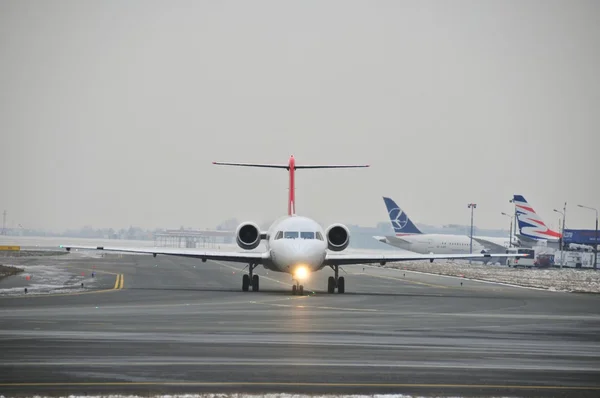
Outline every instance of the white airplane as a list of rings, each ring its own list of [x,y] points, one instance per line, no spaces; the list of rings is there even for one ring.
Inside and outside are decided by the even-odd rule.
[[[315,169],[361,167],[368,167],[368,165],[296,165],[295,158],[291,155],[288,164],[261,164],[214,162],[212,164],[251,167],[262,167],[289,170],[289,189],[288,214],[274,222],[267,231],[261,231],[255,222],[243,222],[236,230],[236,243],[247,252],[226,252],[176,248],[151,248],[95,247],[64,245],[59,246],[69,251],[73,249],[92,249],[130,253],[140,253],[198,258],[205,262],[209,260],[218,260],[248,264],[248,273],[242,276],[242,290],[247,292],[251,286],[253,291],[259,291],[259,277],[252,272],[259,265],[276,272],[290,273],[293,283],[292,294],[304,295],[302,282],[312,273],[330,266],[335,274],[328,278],[327,293],[334,293],[335,289],[340,293],[345,293],[345,279],[339,276],[339,266],[354,264],[378,263],[382,265],[386,263],[411,260],[466,259],[486,258],[493,256],[488,253],[428,255],[406,253],[390,254],[353,254],[331,253],[342,251],[348,247],[350,240],[349,229],[341,223],[332,224],[325,230],[314,220],[296,215],[295,208],[295,171],[301,169]],[[262,252],[250,252],[264,240],[268,250]],[[500,257],[523,257],[515,254],[501,254]]]
[[[383,197],[395,235],[385,236],[373,236],[379,241],[402,249],[424,254],[465,254],[470,253],[471,247],[471,241],[470,237],[466,235],[444,234],[425,234],[420,231],[411,220],[407,214],[389,197]],[[510,239],[508,238],[473,236],[472,249],[472,253],[486,253],[493,249],[497,251],[505,251],[509,246]],[[513,246],[518,245],[518,240],[513,240]],[[490,261],[489,257],[478,261]]]

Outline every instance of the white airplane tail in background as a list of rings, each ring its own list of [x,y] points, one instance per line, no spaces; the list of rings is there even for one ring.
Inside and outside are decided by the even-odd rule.
[[[542,219],[535,211],[531,205],[527,202],[523,196],[519,195],[514,195],[513,200],[515,207],[516,214],[520,235],[535,240],[548,240],[552,241],[560,238],[561,234],[548,228]]]
[[[410,219],[406,213],[397,205],[395,201],[388,197],[383,197],[384,202],[386,206],[390,220],[396,236],[413,235],[422,233],[414,224]]]

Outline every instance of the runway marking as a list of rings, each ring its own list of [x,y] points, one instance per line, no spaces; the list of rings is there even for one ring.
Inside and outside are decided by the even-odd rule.
[[[106,274],[114,275],[118,275],[118,273],[103,270],[99,270],[94,268],[94,269],[91,270],[92,272]],[[80,270],[85,271],[90,271],[90,269],[89,268],[85,268],[68,265],[64,265],[64,267],[72,269]]]
[[[243,269],[238,268],[216,260],[210,260],[213,262],[217,264],[234,270],[239,272],[243,272]],[[260,275],[261,279],[263,278],[281,284],[288,286],[290,286],[293,284],[284,282],[268,277],[269,276]]]
[[[33,293],[30,295],[6,295],[0,296],[0,300],[3,299],[15,299],[30,298],[49,297],[68,296],[72,296],[90,294],[94,294],[112,292],[119,290],[123,288],[123,274],[117,274],[110,272],[102,272],[105,273],[112,274],[117,276],[114,287],[110,289],[95,290],[79,292],[61,293],[51,293],[47,294],[41,293],[37,294]]]
[[[342,311],[375,312],[380,312],[376,309],[372,309],[364,308],[365,309],[357,308],[346,308],[338,307],[320,306],[300,305],[278,304],[262,303],[265,305],[281,307],[302,308],[313,309],[317,309],[338,310]]]
[[[580,391],[585,390],[600,391],[600,386],[571,386],[549,385],[528,385],[474,384],[444,384],[422,383],[346,383],[324,382],[153,382],[148,382],[34,382],[0,383],[0,387],[55,387],[62,386],[66,387],[89,386],[105,387],[112,386],[186,386],[199,387],[222,386],[254,386],[323,387],[369,387],[392,388],[437,388],[468,389],[502,389],[525,390],[575,390]]]
[[[543,366],[518,366],[471,365],[453,364],[443,365],[431,364],[433,365],[408,363],[368,363],[321,362],[307,362],[269,361],[208,361],[189,361],[142,361],[120,362],[93,362],[85,361],[81,362],[73,361],[31,362],[25,362],[11,361],[0,363],[0,368],[5,367],[13,368],[18,367],[43,366],[56,367],[54,366],[112,367],[116,366],[123,367],[187,366],[219,366],[228,367],[251,366],[274,367],[288,366],[293,367],[321,367],[344,368],[394,368],[401,369],[405,368],[416,369],[454,369],[501,370],[535,370],[564,371],[563,367]],[[569,367],[569,371],[586,372],[597,372],[599,369],[595,367]]]
[[[322,306],[318,306],[320,307],[315,307],[313,308],[324,309],[339,310],[348,311],[352,311],[371,312],[378,312],[380,311],[376,309],[360,308],[348,308],[334,307]]]
[[[137,309],[146,308],[152,309],[159,308],[188,307],[219,306],[239,305],[248,304],[260,304],[280,301],[295,300],[308,298],[308,296],[300,296],[298,297],[266,298],[263,300],[247,300],[224,302],[217,302],[213,301],[209,302],[182,302],[174,304],[150,304],[128,305],[106,305],[101,307],[105,310],[116,309],[129,309],[133,308]],[[41,294],[36,297],[63,296],[97,293],[112,292],[119,290],[111,288],[112,289],[77,293],[51,294],[45,295]],[[14,296],[11,298],[25,298],[28,296]],[[10,298],[10,296],[2,297],[3,298]]]
[[[446,286],[421,282],[416,281],[408,280],[404,278],[398,278],[389,276],[370,274],[364,273],[360,272],[362,273],[353,273],[353,275],[362,275],[385,279],[389,279],[401,281],[410,283],[415,284],[429,286],[429,287],[444,288],[444,289],[453,288],[453,287]]]
[[[58,322],[54,321],[26,321],[26,323],[44,324],[54,324]]]
[[[354,272],[350,275],[359,275],[371,276],[379,278],[396,280],[421,285],[432,287],[442,288],[447,289],[456,289],[458,288],[447,286],[427,283],[409,280],[402,278],[397,278],[389,276],[379,275],[370,274],[362,272]],[[234,270],[239,272],[243,270],[217,260],[210,260],[217,264]],[[292,285],[290,283],[286,283],[263,275],[260,277],[288,286]]]
[[[62,293],[40,294],[23,295],[17,296],[16,295],[12,296],[9,295],[1,296],[0,299],[14,299],[31,298],[48,297],[71,296],[102,293],[113,292],[116,290],[111,288],[111,289],[98,290],[81,292]]]

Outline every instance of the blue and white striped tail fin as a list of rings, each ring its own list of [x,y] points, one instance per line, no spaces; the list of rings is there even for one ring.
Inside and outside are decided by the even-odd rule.
[[[513,198],[519,231],[522,236],[536,240],[555,240],[561,238],[561,233],[554,231],[547,227],[541,217],[537,214],[533,208],[522,195],[514,195]]]
[[[383,197],[384,202],[386,206],[390,220],[395,233],[398,236],[417,234],[421,234],[422,233],[414,224],[407,215],[392,199],[387,197]]]

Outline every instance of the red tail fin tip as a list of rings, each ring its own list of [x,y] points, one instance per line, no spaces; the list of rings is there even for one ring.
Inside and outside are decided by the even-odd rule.
[[[288,211],[288,215],[290,216],[295,214],[295,159],[293,155],[289,159],[289,190]]]

